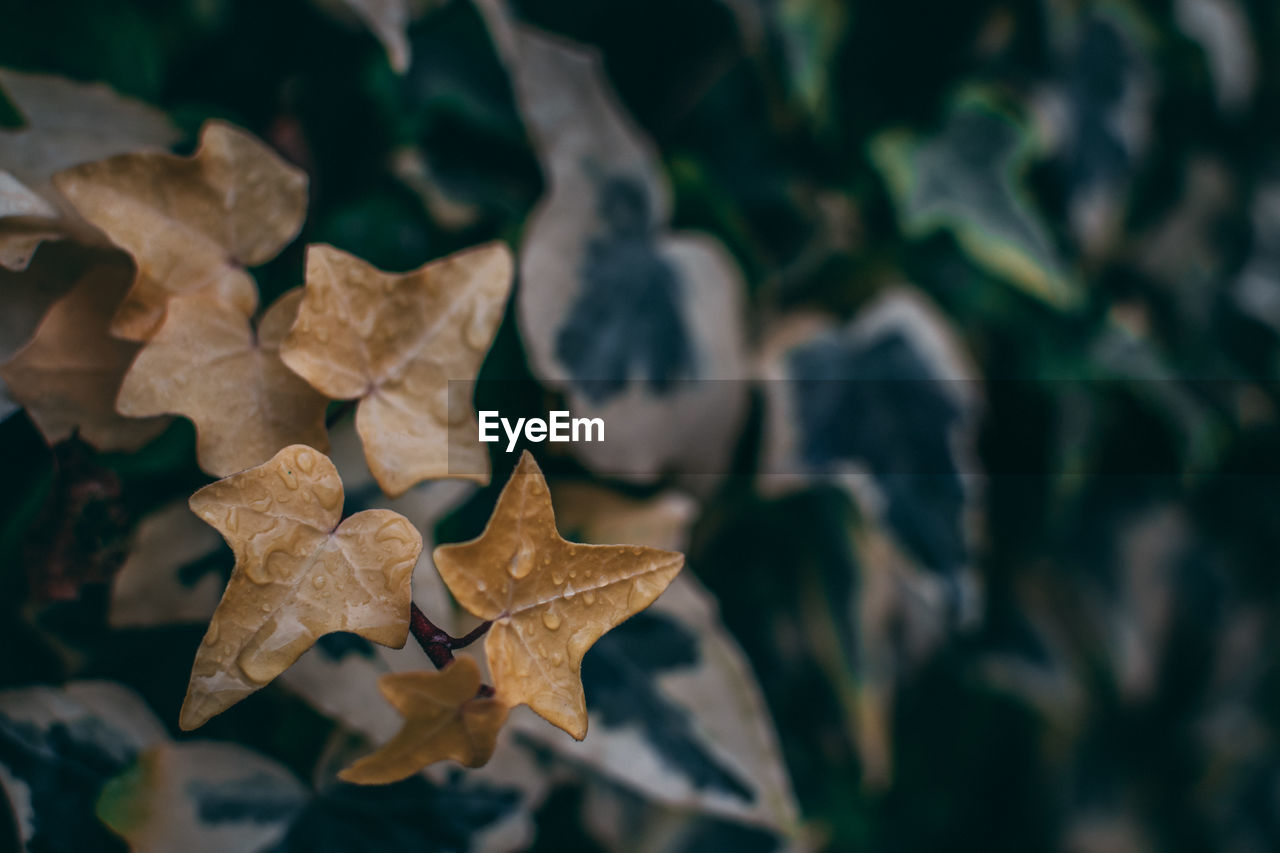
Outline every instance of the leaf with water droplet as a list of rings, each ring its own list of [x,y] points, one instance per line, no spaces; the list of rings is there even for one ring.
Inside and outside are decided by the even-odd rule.
[[[166,317],[153,338],[143,347],[124,378],[117,403],[119,413],[134,416],[177,414],[190,418],[197,428],[197,457],[203,470],[219,477],[263,463],[282,447],[296,442],[327,449],[324,413],[328,401],[284,365],[277,350],[295,316],[303,294],[300,287],[281,296],[264,315],[255,332],[247,318],[233,307],[196,297],[172,298]],[[310,494],[327,507],[333,503],[334,494],[322,488]]]
[[[423,479],[450,477],[489,482],[488,453],[478,440],[471,388],[502,317],[512,280],[512,259],[505,245],[494,243],[463,251],[403,274],[383,272],[352,255],[326,245],[308,246],[305,296],[293,328],[280,349],[285,363],[322,393],[334,399],[360,399],[356,422],[369,467],[384,492],[395,497]]]
[[[196,656],[180,720],[182,729],[192,730],[274,679],[325,634],[343,630],[397,649],[407,640],[411,575],[422,547],[421,535],[405,517],[386,509],[366,510],[341,521],[343,487],[331,460],[310,446],[293,445],[280,451],[268,462],[206,486],[190,498],[191,510],[221,533],[235,553],[236,566]],[[225,526],[229,508],[237,508],[235,532]],[[299,498],[307,493],[318,497],[311,502]]]
[[[199,294],[232,307],[247,318],[257,307],[257,287],[245,268],[268,262],[299,233],[306,212],[307,175],[280,159],[270,148],[243,130],[212,120],[203,127],[199,148],[190,158],[161,153],[125,154],[67,169],[54,176],[54,185],[69,199],[80,215],[135,258],[137,278],[112,322],[112,333],[129,340],[146,341],[159,329],[172,296]]]
[[[605,633],[655,600],[683,567],[684,554],[650,547],[636,548],[619,545],[575,545],[564,540],[557,531],[548,486],[532,456],[526,451],[505,488],[481,537],[469,542],[435,548],[434,561],[446,584],[462,606],[475,615],[493,623],[486,637],[485,648],[498,699],[510,705],[527,704],[537,713],[579,740],[586,736],[587,714],[580,674],[582,655]],[[514,558],[525,554],[529,570],[520,576],[508,570]],[[580,576],[584,578],[571,588],[566,578]],[[535,557],[550,556],[549,563]]]
[[[405,779],[429,764],[448,759],[469,767],[478,767],[486,764],[493,752],[497,736],[507,717],[509,707],[496,699],[477,695],[482,681],[479,668],[473,659],[461,656],[441,672],[410,672],[386,674],[379,679],[379,687],[385,698],[405,719],[399,734],[375,752],[357,761],[339,774],[344,781],[360,784],[387,784]]]

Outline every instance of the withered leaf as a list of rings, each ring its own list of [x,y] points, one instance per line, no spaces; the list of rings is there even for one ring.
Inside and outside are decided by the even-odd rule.
[[[498,733],[507,717],[509,708],[496,698],[478,696],[481,680],[479,667],[473,659],[461,656],[441,672],[411,672],[386,674],[379,679],[379,687],[385,698],[405,719],[398,735],[375,752],[358,760],[339,774],[344,781],[360,784],[387,784],[407,778],[429,764],[449,758],[467,767],[483,766],[492,755]]]
[[[213,475],[224,476],[262,463],[287,444],[304,443],[325,450],[328,445],[323,416],[328,401],[286,367],[280,360],[278,348],[297,312],[303,291],[299,288],[282,295],[263,316],[255,333],[248,319],[234,307],[196,297],[172,298],[162,326],[144,347],[125,376],[117,403],[118,412],[128,415],[180,414],[192,420],[197,426],[197,454],[201,468]]]
[[[269,462],[203,487],[190,498],[191,510],[221,533],[237,557],[232,576],[196,655],[179,723],[186,731],[197,727],[281,674],[322,635],[336,631],[351,631],[373,642],[399,648],[407,639],[411,576],[423,543],[419,533],[406,518],[389,510],[365,510],[340,522],[344,491],[336,469],[325,455],[309,447],[295,444],[280,451]]]
[[[308,178],[247,132],[213,120],[202,129],[199,149],[191,158],[159,153],[126,154],[64,170],[53,177],[56,186],[85,218],[133,256],[138,268],[135,284],[113,321],[112,333],[131,340],[146,340],[160,327],[169,298],[178,294],[208,293],[247,316],[257,307],[257,287],[245,268],[269,261],[298,234],[305,216]]]
[[[30,340],[53,304],[66,294],[99,255],[97,251],[80,247],[72,243],[56,243],[43,250],[26,270],[20,272],[0,268],[0,294],[4,301],[4,311],[0,312],[0,364],[8,360]],[[20,407],[9,394],[4,382],[0,379],[0,421]]]
[[[404,274],[382,272],[354,256],[325,244],[308,246],[305,294],[294,326],[281,347],[281,357],[290,368],[332,399],[360,399],[355,421],[370,469],[384,492],[395,497],[423,479],[453,477],[488,482],[488,453],[479,442],[471,398],[472,384],[497,330],[511,285],[512,259],[505,245],[493,243],[454,254]]]
[[[178,131],[163,113],[137,101],[122,97],[103,84],[85,84],[58,77],[0,69],[0,88],[22,115],[25,125],[17,130],[0,130],[0,236],[0,265],[16,270],[24,270],[40,240],[69,236],[88,242],[101,241],[54,190],[49,178],[61,169],[131,151],[166,148],[179,138]]]
[[[471,542],[437,547],[432,555],[440,574],[461,605],[476,616],[494,622],[486,637],[485,649],[498,698],[511,705],[524,704],[580,741],[586,734],[587,714],[580,674],[582,656],[606,632],[653,602],[684,566],[682,553],[640,546],[574,544],[558,535],[548,486],[532,456],[526,450],[506,486],[482,535]]]
[[[100,450],[135,450],[162,431],[168,419],[152,418],[143,420],[120,416],[114,406],[121,380],[138,349],[136,344],[116,339],[107,332],[111,316],[128,288],[133,268],[120,253],[95,251],[93,260],[84,267],[72,289],[52,306],[30,341],[0,369],[0,374],[14,399],[22,405],[50,444],[60,442],[78,430],[80,437]]]

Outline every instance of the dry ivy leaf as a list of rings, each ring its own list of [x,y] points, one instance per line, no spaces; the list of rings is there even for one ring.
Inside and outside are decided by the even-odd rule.
[[[407,638],[411,575],[421,549],[421,536],[403,516],[387,510],[366,510],[340,522],[344,489],[331,460],[310,447],[295,444],[280,451],[269,462],[201,488],[190,500],[192,510],[221,533],[236,554],[235,569],[197,653],[179,723],[184,730],[194,729],[278,676],[321,636],[336,631],[349,631],[386,646],[401,647]]]
[[[16,130],[0,130],[0,222],[0,265],[16,270],[24,270],[39,241],[69,235],[86,242],[101,242],[101,237],[79,219],[53,188],[49,178],[61,169],[131,151],[167,147],[176,142],[180,134],[163,113],[137,101],[119,96],[103,84],[85,84],[51,76],[0,69],[0,88],[25,119],[25,126]]]
[[[496,243],[453,254],[405,274],[383,273],[355,256],[326,245],[308,246],[306,293],[293,328],[281,347],[281,357],[292,370],[333,399],[360,399],[356,421],[370,469],[385,493],[394,497],[425,478],[455,477],[489,482],[488,450],[478,441],[470,389],[501,319],[513,276],[509,249]]]
[[[30,340],[53,304],[66,294],[91,264],[101,256],[96,251],[82,248],[73,243],[64,242],[51,245],[39,253],[31,265],[21,273],[0,267],[0,293],[5,309],[0,315],[0,363],[9,359]],[[11,398],[4,383],[0,379],[0,421],[19,408],[19,404]]]
[[[168,422],[162,418],[137,419],[120,416],[114,406],[121,379],[138,349],[136,344],[116,339],[108,333],[109,320],[128,287],[132,269],[126,258],[114,252],[96,254],[68,293],[54,304],[28,343],[12,359],[0,367],[0,374],[14,399],[22,405],[50,444],[60,442],[78,430],[80,437],[100,450],[134,450],[156,436]]]
[[[220,477],[263,463],[285,444],[304,443],[323,450],[328,446],[324,417],[327,400],[282,364],[278,350],[303,298],[300,287],[281,296],[263,316],[255,333],[248,319],[235,308],[200,298],[180,297],[171,300],[163,324],[139,354],[123,380],[117,404],[119,413],[134,416],[178,413],[192,420],[197,426],[197,453],[201,469]]]
[[[481,684],[480,668],[472,658],[460,657],[442,671],[386,674],[378,681],[383,697],[405,718],[400,732],[377,751],[358,760],[339,774],[344,781],[360,784],[387,784],[405,779],[430,764],[449,758],[467,767],[483,766],[493,753],[497,735],[508,715],[508,707],[497,699],[477,695]]]
[[[190,158],[158,153],[126,154],[64,170],[54,177],[55,184],[83,216],[133,256],[138,267],[137,280],[112,324],[113,333],[130,340],[147,340],[160,327],[169,298],[180,294],[209,293],[248,317],[257,307],[257,288],[245,268],[269,261],[299,233],[306,211],[307,175],[280,159],[270,148],[243,130],[214,120],[203,127],[199,149]]]
[[[580,673],[583,655],[606,632],[649,605],[662,593],[684,564],[684,554],[642,546],[572,544],[558,535],[548,486],[532,456],[526,450],[500,497],[482,536],[467,543],[437,547],[432,555],[443,579],[461,605],[476,616],[494,622],[486,637],[485,649],[498,697],[511,705],[524,704],[580,741],[586,734],[587,714]]]

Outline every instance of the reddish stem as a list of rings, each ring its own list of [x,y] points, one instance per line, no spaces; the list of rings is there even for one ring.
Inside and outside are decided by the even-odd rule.
[[[451,638],[452,648],[455,649],[463,648],[471,644],[487,633],[492,623],[490,621],[486,621],[477,626],[471,631],[465,635],[459,638]]]
[[[465,647],[481,637],[489,630],[492,622],[484,622],[463,637],[455,638],[435,625],[416,604],[411,602],[409,629],[412,634],[437,669],[442,669],[454,661],[453,650]]]

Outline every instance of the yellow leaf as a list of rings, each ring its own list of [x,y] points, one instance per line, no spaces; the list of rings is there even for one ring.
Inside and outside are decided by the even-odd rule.
[[[197,653],[180,719],[182,729],[192,730],[274,679],[326,633],[348,631],[389,647],[401,647],[407,639],[411,575],[422,546],[420,534],[406,518],[390,510],[365,510],[339,523],[344,498],[342,484],[330,459],[310,447],[295,444],[280,451],[267,463],[203,487],[190,498],[191,510],[221,533],[236,555],[235,569]]]
[[[474,380],[501,320],[512,279],[512,259],[505,245],[493,243],[451,255],[404,274],[384,273],[358,258],[327,245],[308,246],[305,295],[294,326],[281,347],[281,357],[290,368],[332,399],[361,399],[355,420],[369,466],[383,491],[393,498],[423,479],[453,477],[488,482],[488,453],[479,442],[471,399]]]
[[[411,672],[386,674],[379,679],[379,687],[385,698],[404,718],[403,726],[394,738],[373,753],[358,760],[339,774],[340,779],[357,784],[387,784],[405,779],[429,764],[449,759],[468,767],[478,767],[486,764],[493,752],[497,736],[508,715],[508,706],[494,698],[478,696],[481,680],[479,667],[473,659],[461,656],[441,672]]]
[[[134,257],[138,270],[135,284],[113,321],[112,333],[130,340],[145,341],[160,327],[169,298],[178,294],[208,293],[247,316],[257,308],[257,288],[245,268],[269,261],[298,234],[305,216],[307,193],[306,174],[282,161],[271,149],[246,132],[219,122],[206,123],[198,150],[190,159],[162,153],[126,154],[64,170],[53,177],[55,185],[69,199],[81,215]]]
[[[280,448],[297,442],[325,450],[329,446],[323,418],[328,401],[288,369],[280,360],[278,348],[297,312],[302,293],[300,287],[281,296],[264,315],[255,334],[248,319],[235,308],[192,296],[171,299],[163,324],[142,350],[124,378],[116,408],[124,415],[180,414],[192,420],[197,426],[197,453],[201,468],[215,476],[224,476],[266,461]]]
[[[476,616],[494,622],[486,637],[485,649],[498,698],[511,705],[527,704],[537,713],[581,741],[587,732],[587,715],[579,669],[584,653],[607,631],[655,601],[683,566],[684,554],[650,547],[613,545],[586,545],[567,542],[557,533],[548,486],[532,456],[526,451],[500,496],[492,516],[482,535],[471,542],[437,547],[432,555],[440,574],[461,605]]]
[[[30,340],[0,371],[12,397],[22,405],[50,444],[62,441],[78,429],[80,437],[100,450],[135,450],[162,431],[168,420],[155,418],[142,420],[120,416],[115,409],[115,398],[122,379],[139,346],[112,337],[107,330],[112,315],[128,287],[133,268],[121,253],[96,250],[81,270],[70,274],[79,276],[71,290],[53,305]],[[42,260],[23,275],[43,275]]]

